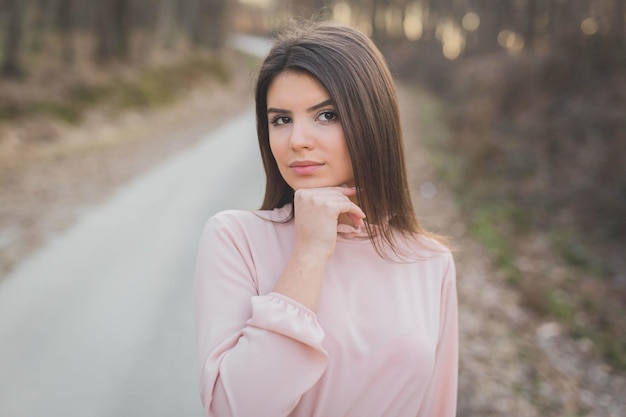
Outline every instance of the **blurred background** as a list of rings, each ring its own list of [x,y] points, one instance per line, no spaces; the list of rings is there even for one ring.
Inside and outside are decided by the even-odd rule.
[[[626,0],[0,0],[0,416],[58,415],[201,415],[197,391],[190,293],[196,247],[203,223],[210,214],[225,208],[257,208],[265,186],[256,151],[251,95],[255,71],[277,32],[293,18],[314,18],[352,25],[371,37],[384,54],[397,81],[418,214],[429,228],[451,237],[458,248],[462,346],[459,415],[625,416],[626,331]]]

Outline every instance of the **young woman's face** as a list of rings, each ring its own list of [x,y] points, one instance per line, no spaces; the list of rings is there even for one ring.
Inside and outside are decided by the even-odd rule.
[[[288,71],[277,76],[269,86],[267,97],[270,148],[283,178],[293,189],[312,188],[345,185],[354,186],[354,176],[341,122],[326,90],[315,78],[303,73]]]

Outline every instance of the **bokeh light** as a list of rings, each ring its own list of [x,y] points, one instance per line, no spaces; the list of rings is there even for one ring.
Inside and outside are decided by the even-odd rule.
[[[406,10],[403,26],[405,36],[407,39],[415,41],[420,39],[423,34],[423,13],[419,5],[413,5],[409,6]]]
[[[352,8],[346,3],[342,2],[336,4],[333,8],[333,19],[337,22],[343,24],[350,24],[352,19]]]
[[[524,41],[523,37],[519,34],[510,30],[503,30],[498,34],[497,39],[499,45],[507,49],[509,52],[514,53],[520,52],[524,47]]]
[[[466,30],[470,32],[476,31],[480,26],[480,18],[477,13],[472,12],[468,12],[470,13],[466,13],[462,19],[462,27]]]
[[[437,25],[435,32],[437,39],[442,43],[442,52],[445,57],[450,60],[458,59],[465,46],[465,36],[461,29],[450,20],[440,20]]]
[[[581,30],[585,35],[590,36],[594,34],[598,31],[599,27],[598,23],[596,19],[592,17],[588,17],[582,21],[580,26]]]

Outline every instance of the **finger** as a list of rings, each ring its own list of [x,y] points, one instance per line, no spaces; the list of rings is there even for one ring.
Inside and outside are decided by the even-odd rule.
[[[351,201],[348,197],[355,194],[357,190],[350,187],[324,187],[320,188],[301,189],[297,193],[296,200],[301,200],[302,204],[311,205],[309,204],[325,206],[338,215],[342,213],[351,213],[357,218],[362,219],[366,217],[364,212],[358,205]]]
[[[356,187],[341,186],[339,187],[332,187],[333,189],[337,189],[343,194],[347,196],[351,196],[357,194],[357,190]]]
[[[344,201],[350,205],[346,206],[347,211],[342,211],[342,213],[350,214],[355,216],[355,218],[362,219],[366,217],[366,216],[362,209],[356,204],[352,201],[346,198],[357,193],[359,191],[353,187],[331,187],[334,189],[338,188],[341,193],[343,194],[340,198],[342,202]]]
[[[359,217],[352,213],[349,213],[348,215],[352,221],[355,227],[360,227],[363,223],[363,218]]]
[[[354,217],[360,219],[364,219],[366,216],[362,209],[357,205],[349,201],[346,202],[340,206],[340,213],[344,213],[350,215],[348,216]]]

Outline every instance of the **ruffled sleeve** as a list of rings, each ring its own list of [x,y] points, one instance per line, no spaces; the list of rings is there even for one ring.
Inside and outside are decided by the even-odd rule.
[[[248,245],[243,236],[234,232],[218,215],[207,222],[200,244],[195,274],[194,297],[201,397],[207,416],[269,416],[273,417],[286,416],[296,406],[302,395],[313,386],[325,371],[329,357],[322,347],[323,332],[313,312],[294,300],[276,293],[258,295],[254,266]]]

